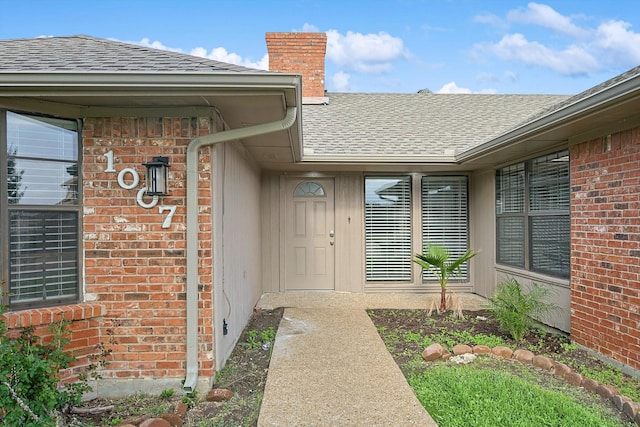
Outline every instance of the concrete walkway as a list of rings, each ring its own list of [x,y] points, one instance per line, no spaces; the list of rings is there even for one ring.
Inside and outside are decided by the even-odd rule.
[[[379,295],[324,293],[290,293],[286,294],[266,294],[257,306],[266,309],[286,307],[275,341],[262,405],[258,422],[258,427],[275,426],[436,426],[435,422],[420,404],[374,327],[364,308],[426,308],[433,295]],[[475,296],[464,296],[465,309],[482,305],[484,300]]]

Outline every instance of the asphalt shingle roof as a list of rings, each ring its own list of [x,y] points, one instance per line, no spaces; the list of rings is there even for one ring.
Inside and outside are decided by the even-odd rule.
[[[167,73],[174,72],[222,72],[255,73],[264,71],[207,59],[185,54],[81,35],[65,37],[47,37],[31,39],[0,40],[0,72],[144,72],[148,73],[161,72]]]
[[[567,99],[565,95],[505,95],[416,93],[412,94],[379,94],[329,93],[329,105],[303,105],[303,130],[305,151],[307,155],[360,157],[405,155],[426,156],[443,156],[448,149],[460,151],[485,142],[511,129],[537,113]]]

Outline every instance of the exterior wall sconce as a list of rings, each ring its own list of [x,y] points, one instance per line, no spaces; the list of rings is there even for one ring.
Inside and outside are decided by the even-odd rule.
[[[153,157],[153,161],[143,164],[146,168],[146,194],[150,196],[168,196],[168,179],[169,159],[168,157]]]

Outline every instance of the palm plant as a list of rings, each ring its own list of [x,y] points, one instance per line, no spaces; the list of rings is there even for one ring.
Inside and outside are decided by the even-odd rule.
[[[441,287],[441,291],[440,312],[446,311],[446,287],[450,279],[461,273],[461,266],[479,252],[471,250],[467,250],[463,255],[456,259],[452,259],[448,249],[442,246],[433,244],[434,245],[426,245],[422,254],[416,254],[413,261],[421,266],[424,274],[425,270],[432,272],[437,278]]]

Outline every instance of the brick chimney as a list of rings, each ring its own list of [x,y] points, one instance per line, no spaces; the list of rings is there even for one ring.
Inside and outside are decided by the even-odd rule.
[[[325,33],[298,32],[294,33],[278,33],[270,32],[265,34],[269,58],[269,71],[288,73],[302,74],[302,98],[325,98],[325,58],[327,38]]]

